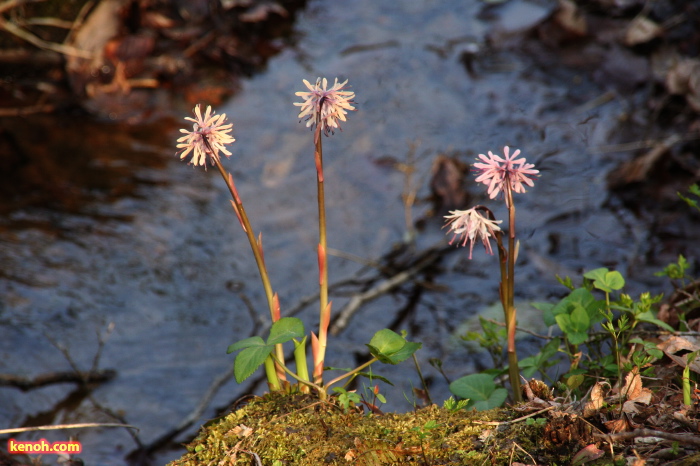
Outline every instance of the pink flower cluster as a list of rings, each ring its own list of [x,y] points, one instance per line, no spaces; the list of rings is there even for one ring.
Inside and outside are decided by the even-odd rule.
[[[195,167],[199,165],[206,166],[207,156],[211,157],[211,163],[214,164],[216,160],[219,160],[219,152],[223,152],[226,156],[230,156],[231,152],[226,149],[226,145],[234,142],[236,140],[229,134],[232,130],[232,124],[224,124],[226,121],[226,114],[215,115],[209,105],[203,117],[201,113],[200,106],[198,104],[194,109],[195,118],[187,117],[184,119],[194,122],[192,131],[188,131],[184,129],[179,130],[186,135],[181,137],[176,141],[179,143],[176,147],[181,150],[180,159],[184,159],[192,152],[192,157],[190,161]]]
[[[534,165],[527,163],[524,157],[516,159],[520,152],[519,148],[510,155],[510,147],[504,146],[504,158],[496,155],[489,151],[487,156],[483,154],[479,154],[479,158],[485,163],[475,163],[474,167],[480,172],[475,181],[482,183],[488,186],[488,193],[491,199],[494,199],[499,193],[509,189],[513,192],[520,193],[526,192],[523,185],[534,186],[534,178],[540,171],[533,169]]]
[[[331,89],[327,89],[328,83],[326,78],[317,78],[315,85],[311,85],[308,80],[302,80],[310,92],[296,92],[296,95],[303,98],[304,102],[293,104],[302,108],[298,117],[307,119],[306,127],[317,125],[327,137],[335,128],[340,129],[340,121],[346,121],[347,112],[357,110],[352,105],[355,96],[354,92],[345,90],[348,80],[339,83],[337,77]]]
[[[461,242],[461,246],[465,246],[470,243],[469,259],[471,259],[475,240],[481,240],[488,254],[493,254],[489,239],[498,231],[502,231],[498,225],[501,221],[488,220],[476,207],[463,211],[456,210],[449,213],[452,214],[444,217],[448,220],[446,226],[449,225],[449,229],[453,233],[453,237],[449,244],[452,245],[456,238],[460,237],[458,244]]]

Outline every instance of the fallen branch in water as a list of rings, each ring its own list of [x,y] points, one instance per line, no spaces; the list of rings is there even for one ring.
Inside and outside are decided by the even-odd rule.
[[[51,425],[16,428],[4,429],[0,430],[0,435],[7,434],[28,432],[37,431],[60,430],[81,428],[104,427],[123,427],[136,430],[140,430],[134,425],[110,423],[80,423],[78,424],[69,424]]]
[[[106,382],[112,379],[116,376],[116,371],[107,369],[103,370],[84,372],[58,372],[43,374],[32,378],[9,374],[0,374],[0,386],[8,386],[17,388],[23,391],[27,391],[53,384],[62,383],[76,383],[80,384],[89,383],[99,383]]]
[[[351,318],[359,309],[365,303],[375,299],[388,292],[417,275],[421,271],[427,267],[435,263],[441,256],[452,249],[445,246],[441,243],[440,245],[431,247],[422,253],[412,266],[382,281],[367,291],[353,295],[349,302],[340,310],[338,317],[332,324],[330,332],[332,335],[336,335],[342,331],[348,325]]]

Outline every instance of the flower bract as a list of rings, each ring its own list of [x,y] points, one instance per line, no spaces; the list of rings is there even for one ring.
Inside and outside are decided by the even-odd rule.
[[[489,151],[487,156],[483,154],[479,154],[479,158],[484,163],[475,163],[474,166],[479,173],[475,181],[485,184],[488,188],[488,194],[492,200],[501,192],[507,189],[517,193],[522,193],[526,192],[523,184],[530,186],[534,186],[534,177],[540,172],[534,169],[534,164],[527,163],[524,157],[517,159],[515,158],[521,153],[519,149],[515,150],[511,156],[510,152],[510,148],[505,145],[503,158]]]
[[[328,82],[326,78],[317,78],[315,85],[311,85],[307,80],[303,80],[309,92],[296,92],[296,95],[303,98],[304,102],[295,102],[294,105],[301,107],[299,115],[300,119],[306,118],[308,128],[316,124],[327,137],[335,128],[340,129],[340,121],[346,121],[347,112],[357,110],[353,107],[355,94],[351,91],[344,90],[348,81],[339,83],[337,77],[331,89],[327,89]]]
[[[498,224],[502,222],[489,219],[483,215],[480,211],[475,208],[462,211],[458,210],[450,211],[450,215],[444,216],[448,220],[445,226],[449,225],[449,230],[454,234],[449,244],[453,244],[457,238],[459,238],[458,245],[465,246],[469,243],[470,247],[469,259],[471,260],[474,244],[477,240],[481,240],[488,254],[493,254],[490,239],[496,232],[501,230]]]
[[[177,148],[181,149],[180,159],[184,159],[192,152],[192,157],[189,163],[195,166],[201,165],[206,167],[207,157],[211,157],[212,164],[219,160],[219,151],[228,156],[232,155],[226,148],[226,144],[234,143],[235,139],[229,134],[232,130],[232,124],[224,124],[226,120],[226,115],[222,114],[216,115],[209,105],[204,115],[202,115],[199,104],[194,109],[195,118],[187,117],[185,119],[193,122],[193,130],[189,131],[181,128],[180,132],[186,134],[177,140]]]

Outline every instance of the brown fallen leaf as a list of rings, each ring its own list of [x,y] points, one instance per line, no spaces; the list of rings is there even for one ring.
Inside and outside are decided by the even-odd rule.
[[[624,40],[625,45],[632,46],[645,43],[661,36],[663,32],[663,28],[655,22],[643,16],[637,16],[630,24],[625,33]]]
[[[615,433],[626,432],[631,430],[629,425],[626,419],[622,418],[608,421],[604,423],[609,432],[615,434]]]
[[[559,7],[553,18],[556,23],[571,36],[582,37],[587,34],[587,25],[585,17],[572,0],[559,0]]]
[[[600,458],[604,455],[604,451],[597,448],[595,444],[590,444],[582,449],[574,455],[571,461],[571,465],[580,465]]]
[[[430,187],[434,200],[435,211],[440,212],[463,208],[468,202],[468,195],[464,188],[464,178],[468,168],[455,159],[457,158],[443,155],[438,155],[433,162],[431,169],[431,173]]]
[[[700,340],[690,336],[682,336],[671,335],[664,337],[663,341],[656,346],[678,365],[684,368],[687,366],[687,354],[700,350]],[[690,364],[690,370],[700,374],[700,363],[697,359]],[[679,356],[675,353],[677,353],[682,351],[686,353]]]
[[[700,59],[695,58],[679,60],[675,65],[670,68],[666,76],[665,83],[669,93],[677,95],[684,95],[692,108],[697,111],[700,111]]]
[[[671,147],[682,140],[681,135],[675,134],[663,140],[658,142],[646,153],[620,165],[614,170],[610,172],[607,178],[608,186],[612,189],[620,188],[632,183],[641,182],[647,180],[653,173],[654,169],[662,158],[667,154]]]
[[[597,382],[591,390],[590,401],[584,406],[583,411],[583,416],[584,418],[592,416],[598,412],[602,408],[604,404],[604,399],[603,386],[601,382]]]
[[[643,388],[642,383],[641,377],[638,372],[638,369],[635,367],[632,371],[627,374],[625,378],[625,382],[624,386],[621,391],[621,395],[625,398],[630,399],[638,397],[641,393]]]

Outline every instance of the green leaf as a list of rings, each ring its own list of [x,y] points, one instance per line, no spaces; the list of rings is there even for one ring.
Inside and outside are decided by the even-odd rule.
[[[635,316],[638,321],[644,322],[651,323],[670,332],[676,332],[671,326],[655,317],[652,311],[648,311],[643,313],[642,313]]]
[[[227,354],[243,349],[250,347],[257,346],[265,346],[264,340],[258,336],[253,336],[237,342],[229,346],[227,350]]]
[[[558,275],[556,275],[556,278],[559,283],[573,291],[574,287],[575,288],[571,279],[568,275],[563,279]]]
[[[268,345],[274,345],[287,342],[293,339],[302,339],[304,336],[304,327],[303,323],[300,319],[292,317],[284,317],[273,323],[267,342]]]
[[[589,321],[586,311],[579,307],[570,315],[564,314],[560,314],[555,317],[558,324],[562,331],[566,333],[566,337],[569,343],[574,345],[578,345],[586,341],[588,336],[587,331],[590,326],[585,324],[591,322]],[[576,317],[572,318],[575,313]]]
[[[405,345],[406,341],[402,336],[389,329],[384,329],[375,333],[375,334],[368,345],[375,349],[380,354],[389,355],[398,352]]]
[[[613,290],[619,290],[623,288],[625,284],[625,281],[621,273],[617,271],[610,271],[605,276],[605,282],[606,286],[608,286]]]
[[[554,304],[545,302],[534,302],[530,305],[538,310],[542,311],[543,318],[546,326],[551,326],[555,324],[554,316],[553,312],[552,312],[555,306]]]
[[[691,207],[700,210],[700,206],[698,206],[698,201],[684,196],[679,192],[676,194],[683,200]],[[696,183],[690,186],[688,191],[692,194],[696,196],[700,196],[700,187]]]
[[[572,331],[576,333],[584,333],[588,331],[590,327],[590,318],[585,308],[577,304],[571,314],[570,319]]]
[[[383,376],[377,374],[373,372],[371,373],[362,371],[355,374],[355,375],[359,377],[365,377],[369,379],[371,381],[378,380],[388,384],[392,386],[394,386],[394,385],[390,380]],[[350,368],[344,371],[349,373]]]
[[[406,341],[405,345],[400,350],[389,357],[390,363],[395,365],[407,359],[413,355],[416,351],[422,347],[422,343],[412,342]]]
[[[619,290],[623,288],[625,283],[624,279],[620,273],[616,271],[610,271],[606,268],[599,268],[588,272],[583,275],[586,278],[593,280],[593,286],[598,289],[607,293],[609,293],[615,290]]]
[[[585,379],[583,375],[578,374],[570,376],[566,380],[566,384],[569,389],[574,390],[580,386],[584,381]]]
[[[578,304],[583,307],[586,308],[596,305],[597,301],[590,291],[585,288],[577,288],[569,293],[569,295],[564,298],[552,308],[552,314],[555,316],[564,313],[570,313],[574,304]]]
[[[371,354],[381,362],[394,365],[399,363],[411,356],[423,345],[420,343],[408,342],[405,338],[389,329],[384,329],[376,332],[369,344],[365,345],[369,348]]]
[[[467,407],[473,407],[480,411],[494,408],[502,405],[507,397],[508,391],[502,388],[497,388],[492,377],[486,374],[472,374],[456,380],[449,385],[450,391],[458,397],[471,399]]]
[[[251,375],[263,364],[275,347],[272,345],[265,345],[263,346],[249,347],[241,351],[236,357],[234,363],[234,375],[237,382],[241,383]]]

